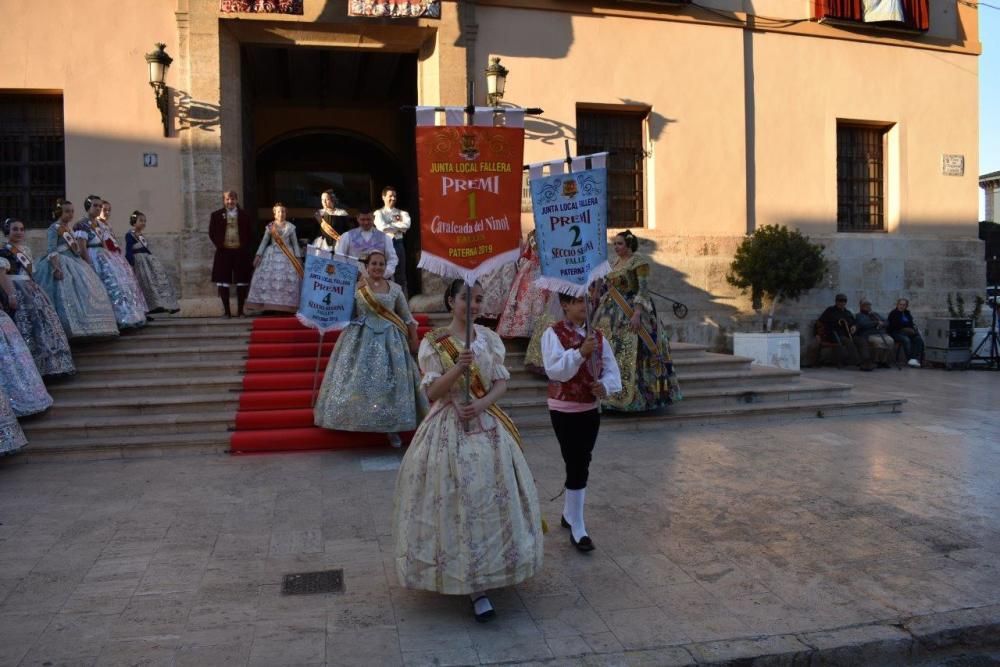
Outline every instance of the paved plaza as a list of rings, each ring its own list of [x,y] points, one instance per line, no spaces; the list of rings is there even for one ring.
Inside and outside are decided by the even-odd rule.
[[[567,532],[559,528],[561,461],[555,439],[548,435],[524,442],[549,526],[543,572],[527,583],[492,595],[499,617],[488,625],[473,623],[467,598],[408,591],[397,586],[391,559],[390,523],[397,452],[373,450],[244,457],[212,456],[0,465],[0,665],[454,665],[499,663],[675,665],[767,655],[774,664],[803,664],[817,658],[844,664],[889,664],[919,659],[913,647],[967,631],[987,640],[1000,621],[1000,374],[906,369],[865,373],[831,370],[809,371],[806,376],[856,383],[860,392],[906,397],[902,414],[676,429],[652,422],[639,431],[609,428],[599,441],[591,474],[587,522],[598,549],[588,556],[571,549]],[[343,568],[344,593],[282,596],[283,574]]]

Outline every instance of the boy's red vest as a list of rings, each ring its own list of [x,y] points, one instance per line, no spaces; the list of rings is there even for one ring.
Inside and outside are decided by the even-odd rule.
[[[561,382],[549,380],[548,387],[548,397],[552,399],[571,402],[590,404],[596,401],[590,387],[594,381],[594,376],[591,372],[591,361],[588,359],[582,364],[574,377],[567,382]],[[551,326],[564,349],[577,349],[582,345],[584,338],[574,329],[572,324],[564,320]],[[595,349],[591,356],[594,361],[595,372],[598,378],[602,371],[602,359],[603,339],[601,333],[595,330]]]

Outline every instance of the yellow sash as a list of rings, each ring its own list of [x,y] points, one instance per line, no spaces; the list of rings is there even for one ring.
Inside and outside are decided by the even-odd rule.
[[[357,291],[368,307],[380,317],[388,321],[403,333],[404,336],[409,336],[409,331],[407,326],[399,316],[393,311],[389,309],[381,302],[378,299],[369,286],[365,285]]]
[[[459,351],[447,328],[439,328],[429,333],[429,339],[441,358],[446,371],[456,364],[459,355]],[[486,410],[492,415],[504,426],[521,448],[522,439],[516,426],[509,416],[498,406],[494,403]],[[477,366],[473,363],[470,369],[470,393],[477,398],[483,398],[488,392],[484,382]]]
[[[304,275],[304,270],[301,263],[288,247],[273,224],[270,227],[270,233],[273,241],[290,262],[301,280]]]
[[[335,229],[328,223],[324,220],[320,220],[320,226],[322,233],[335,242],[341,238],[341,235],[335,231]]]
[[[624,297],[616,288],[613,284],[608,283],[609,293],[611,297],[629,320],[633,317],[634,310],[628,303]],[[658,356],[659,351],[649,331],[640,323],[637,333],[651,353]]]

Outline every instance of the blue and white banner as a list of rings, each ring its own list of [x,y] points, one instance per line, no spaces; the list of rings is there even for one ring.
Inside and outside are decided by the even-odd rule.
[[[562,160],[528,165],[537,243],[541,267],[538,285],[550,290],[583,297],[593,281],[606,275],[610,270],[607,251],[607,184],[606,153],[576,157],[570,161],[570,170],[566,174],[566,161]],[[550,175],[543,175],[546,165]]]
[[[306,256],[299,309],[295,316],[305,326],[316,329],[323,334],[335,330],[343,329],[352,320],[359,269],[354,261],[333,256],[329,253],[310,251]]]

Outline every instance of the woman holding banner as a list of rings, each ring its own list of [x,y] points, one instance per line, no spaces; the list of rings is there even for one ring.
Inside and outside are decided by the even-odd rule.
[[[428,416],[420,425],[404,457],[397,480],[393,527],[396,572],[403,587],[456,595],[470,595],[476,620],[483,623],[496,615],[485,591],[515,585],[540,571],[544,555],[540,510],[534,480],[520,448],[520,437],[512,421],[495,403],[506,390],[509,373],[504,366],[505,347],[497,333],[476,324],[472,329],[472,342],[466,341],[467,285],[460,279],[451,284],[445,296],[445,304],[452,313],[452,322],[427,334],[420,345],[418,359],[423,376],[421,383],[433,404]],[[482,305],[482,288],[477,284],[471,291],[470,316],[475,319]],[[469,371],[471,402],[467,402],[465,372]]]
[[[355,298],[354,319],[341,333],[331,355],[314,410],[314,424],[322,428],[356,432],[386,433],[392,447],[402,447],[399,432],[414,430],[427,412],[427,400],[420,386],[420,374],[412,355],[417,348],[417,322],[412,316],[401,287],[385,278],[386,260],[384,253],[375,249],[363,257],[368,276],[362,276]]]
[[[274,220],[267,226],[253,262],[254,270],[246,306],[250,309],[262,311],[271,311],[296,312],[299,306],[303,268],[300,260],[301,254],[294,225],[286,221],[286,207],[278,201],[273,208]]]
[[[622,391],[605,398],[603,406],[612,410],[627,412],[638,412],[651,410],[667,405],[680,398],[679,388],[671,359],[668,339],[660,332],[655,307],[648,294],[647,283],[650,270],[648,260],[636,254],[638,239],[628,230],[614,237],[613,245],[617,257],[610,273],[606,276],[602,295],[594,315],[594,327],[602,332],[611,345],[621,372]]]

